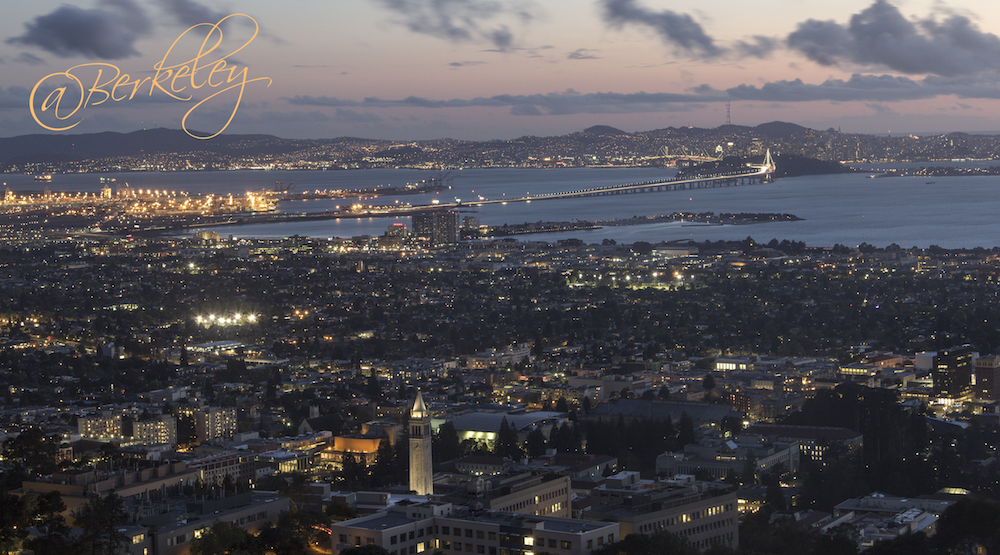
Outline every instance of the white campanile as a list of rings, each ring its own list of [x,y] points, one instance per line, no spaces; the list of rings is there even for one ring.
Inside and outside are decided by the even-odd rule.
[[[418,389],[417,395],[410,413],[409,424],[409,475],[410,489],[420,495],[428,495],[433,494],[433,479],[431,441],[431,416]]]

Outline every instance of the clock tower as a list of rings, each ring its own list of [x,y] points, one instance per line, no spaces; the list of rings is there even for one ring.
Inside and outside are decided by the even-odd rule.
[[[433,477],[431,443],[432,439],[431,430],[431,416],[418,389],[416,398],[410,412],[409,423],[409,475],[410,489],[419,495],[428,495],[433,494]]]

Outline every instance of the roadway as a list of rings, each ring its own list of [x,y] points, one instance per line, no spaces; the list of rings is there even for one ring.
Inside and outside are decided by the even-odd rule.
[[[471,201],[462,201],[458,199],[453,203],[442,203],[433,206],[440,208],[451,208],[466,206],[516,202],[526,202],[631,193],[673,190],[686,190],[700,188],[737,185],[765,181],[774,170],[773,164],[763,164],[759,165],[749,165],[745,171],[734,171],[700,175],[688,178],[677,178],[620,184],[594,188],[499,199],[482,199]],[[413,208],[428,209],[427,205]]]

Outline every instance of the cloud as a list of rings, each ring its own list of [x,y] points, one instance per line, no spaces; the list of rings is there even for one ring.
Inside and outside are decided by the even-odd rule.
[[[897,116],[900,114],[888,106],[878,103],[867,103],[865,106],[874,111],[876,115],[883,116]]]
[[[516,105],[512,106],[510,111],[511,115],[537,116],[544,115],[544,114],[537,106],[528,104],[526,105]]]
[[[594,51],[585,48],[581,48],[571,52],[567,55],[567,59],[573,60],[594,59],[600,59],[599,57],[591,53]]]
[[[6,89],[0,88],[0,109],[19,109],[26,110],[29,104],[28,100],[31,92],[26,88],[22,87],[13,86]]]
[[[751,42],[741,40],[736,43],[735,50],[744,57],[752,57],[762,59],[769,57],[778,46],[779,42],[773,38],[764,36],[755,36],[751,38]]]
[[[450,67],[457,68],[468,66],[481,65],[487,63],[482,61],[462,61],[460,62],[452,62],[448,64]]]
[[[931,18],[911,21],[904,18],[897,8],[884,0],[876,0],[872,5],[852,17],[846,26],[832,21],[807,20],[787,37],[786,44],[819,64],[829,66],[852,64],[883,67],[906,74],[931,74],[948,77],[977,74],[985,70],[1000,69],[1000,37],[980,31],[966,16],[950,14],[941,21]]]
[[[97,9],[84,9],[69,5],[64,5],[48,14],[37,17],[31,22],[25,23],[26,31],[23,35],[7,39],[7,43],[37,47],[62,57],[85,56],[103,59],[119,59],[139,55],[133,45],[137,38],[150,30],[151,24],[142,9],[131,0],[102,0]]]
[[[227,13],[217,12],[192,0],[159,0],[161,5],[167,13],[174,17],[178,23],[188,27],[202,23],[215,23],[219,21],[228,14]]]
[[[378,123],[382,122],[382,118],[374,114],[358,112],[353,110],[341,108],[337,108],[336,113],[333,120],[338,123],[349,123],[353,124],[364,123]]]
[[[686,111],[695,104],[725,99],[720,92],[712,90],[710,94],[638,93],[591,93],[583,94],[569,90],[561,93],[526,95],[500,95],[467,99],[435,100],[412,96],[397,100],[389,100],[372,97],[359,101],[354,101],[330,97],[297,96],[287,99],[292,105],[343,108],[357,107],[364,108],[415,107],[437,109],[478,107],[509,108],[512,115],[564,115],[585,113],[602,114]]]
[[[738,100],[752,100],[776,102],[795,102],[821,100],[844,101],[884,101],[926,98],[937,95],[911,78],[887,75],[866,75],[854,74],[849,80],[831,79],[817,85],[804,83],[801,79],[777,81],[764,84],[759,88],[752,85],[741,85],[729,89],[725,92],[730,98]]]
[[[637,5],[635,0],[600,0],[605,20],[616,27],[622,27],[627,24],[631,24],[649,27],[653,30],[667,43],[680,50],[699,57],[712,58],[723,54],[724,50],[716,45],[714,41],[690,15],[677,13],[669,10],[655,11]]]
[[[728,89],[723,93],[734,100],[747,100],[775,102],[832,101],[839,102],[888,102],[934,98],[941,96],[955,96],[961,98],[1000,99],[1000,81],[995,77],[968,77],[955,79],[931,76],[916,80],[903,76],[854,74],[848,80],[832,79],[819,84],[808,84],[799,80],[770,82],[759,87],[751,85],[742,85]],[[712,95],[721,93],[704,85],[694,90],[698,94]]]
[[[353,110],[373,110],[383,108],[420,108],[436,110],[459,108],[508,108],[513,115],[627,114],[632,113],[680,112],[729,99],[735,101],[758,102],[769,105],[819,101],[836,102],[862,102],[874,105],[947,96],[963,99],[1000,99],[1000,76],[952,78],[930,76],[917,80],[906,76],[855,74],[848,79],[832,79],[816,84],[805,83],[800,79],[769,82],[759,86],[746,84],[722,90],[706,85],[697,86],[685,93],[615,93],[611,92],[581,93],[570,89],[562,92],[522,95],[501,94],[487,97],[457,98],[443,100],[412,96],[396,99],[373,97],[357,100],[325,96],[297,96],[285,99],[290,105],[332,108],[344,111],[342,115],[347,118]]]
[[[505,52],[511,49],[515,41],[514,35],[505,21],[511,21],[521,25],[526,25],[534,18],[525,6],[512,6],[505,2],[494,0],[376,0],[376,2],[399,16],[401,23],[414,32],[431,36],[454,42],[486,42],[492,44],[494,49]]]
[[[13,59],[16,62],[23,63],[29,65],[44,65],[46,64],[45,60],[29,52],[23,52]]]

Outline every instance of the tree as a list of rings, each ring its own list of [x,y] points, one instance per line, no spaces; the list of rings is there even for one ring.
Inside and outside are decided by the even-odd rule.
[[[256,555],[264,552],[256,544],[255,538],[248,532],[242,528],[227,521],[221,521],[213,523],[212,527],[202,532],[201,537],[192,541],[189,548],[191,555],[216,555],[227,554]]]
[[[992,501],[963,497],[943,513],[938,523],[938,531],[932,540],[934,544],[953,553],[973,554],[983,552],[978,549],[983,548],[986,553],[997,553],[1000,549],[1000,505]]]
[[[513,425],[509,424],[505,416],[502,420],[495,442],[494,453],[496,456],[519,460],[522,455],[522,451],[518,441],[517,432]]]
[[[682,412],[679,424],[678,439],[679,447],[683,448],[686,445],[696,443],[696,440],[693,421],[686,412]]]
[[[452,460],[461,456],[461,446],[456,429],[451,421],[447,421],[440,425],[438,431],[432,438],[432,454],[435,462],[442,462]]]
[[[27,536],[28,519],[25,508],[24,498],[11,494],[6,491],[0,491],[0,548],[5,554],[14,550],[20,540]]]
[[[112,492],[103,497],[93,493],[86,503],[79,510],[76,516],[75,525],[84,531],[80,539],[81,547],[80,551],[94,555],[118,552],[126,544],[127,538],[119,529],[126,521],[127,516],[122,499],[116,493]]]
[[[55,457],[59,445],[60,439],[58,435],[46,435],[40,428],[32,427],[21,433],[16,437],[8,440],[4,443],[4,448],[7,453],[7,458],[21,461],[29,469],[40,474],[50,474],[56,470]]]
[[[177,441],[178,445],[189,445],[195,443],[197,440],[197,434],[195,421],[193,416],[179,415],[176,420],[177,430]]]
[[[525,441],[527,453],[530,458],[535,458],[545,454],[546,446],[546,438],[544,433],[540,429],[536,427],[527,436]]]
[[[364,463],[358,460],[353,453],[348,452],[343,455],[342,463],[341,478],[342,483],[345,488],[350,491],[356,491],[368,489],[370,485],[370,476],[367,468]]]
[[[371,471],[372,480],[375,487],[384,487],[393,483],[395,476],[393,471],[394,461],[394,451],[393,447],[387,438],[383,438],[379,444]]]
[[[748,449],[744,463],[743,476],[742,475],[743,484],[748,485],[756,484],[757,470],[757,459],[755,451],[752,449]]]
[[[69,529],[62,514],[66,510],[66,506],[62,499],[61,495],[57,490],[38,495],[35,499],[36,527],[41,534],[25,542],[26,546],[38,555],[63,555],[71,549],[71,541],[69,537]]]

